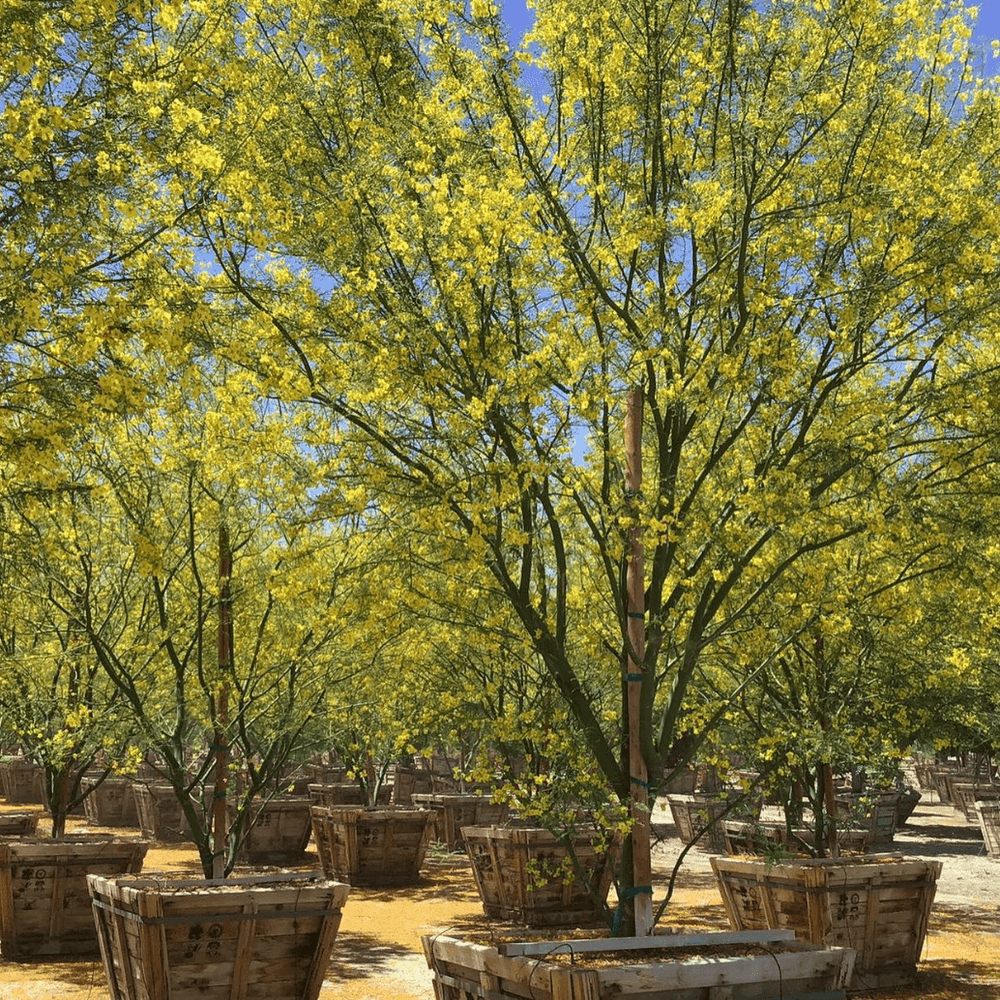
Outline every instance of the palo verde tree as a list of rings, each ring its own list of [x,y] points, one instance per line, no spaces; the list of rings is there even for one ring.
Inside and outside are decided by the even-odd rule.
[[[181,283],[220,310],[239,310],[256,335],[216,336],[213,349],[259,375],[262,389],[325,413],[333,427],[329,451],[359,510],[405,499],[426,529],[450,538],[487,569],[578,724],[594,761],[623,803],[636,783],[625,754],[628,725],[599,717],[584,678],[594,663],[623,686],[630,684],[626,533],[638,526],[646,552],[639,740],[653,786],[664,755],[685,727],[684,710],[707,653],[771,600],[781,579],[845,540],[882,537],[894,512],[934,491],[950,441],[938,434],[956,400],[986,378],[962,347],[997,328],[997,90],[974,76],[968,12],[947,2],[685,3],[619,0],[596,9],[581,0],[539,3],[529,51],[512,52],[495,5],[384,2],[333,12],[306,5],[254,6],[232,63],[258,70],[261,88],[229,99],[206,130],[220,169],[196,187],[212,204],[187,231],[216,268],[192,278],[164,266],[164,288]],[[645,482],[626,491],[621,440],[626,395],[641,393]],[[547,82],[543,101],[532,98],[521,77],[528,68]],[[623,900],[650,890],[632,883],[625,851]],[[969,456],[981,442],[972,429],[959,446]],[[737,665],[746,675],[761,666],[744,657]]]
[[[6,263],[0,278],[0,318],[3,328],[0,387],[4,416],[0,455],[5,468],[4,494],[57,486],[60,473],[59,456],[102,413],[101,400],[113,399],[119,411],[137,403],[128,355],[139,323],[153,326],[161,352],[180,344],[145,293],[151,288],[146,252],[153,242],[181,268],[190,262],[169,248],[172,215],[158,215],[161,169],[156,159],[143,155],[145,137],[161,108],[153,107],[152,93],[168,108],[175,95],[196,86],[197,55],[183,47],[164,63],[149,58],[135,66],[157,29],[155,4],[82,4],[64,0],[42,5],[14,0],[0,10],[0,134],[0,250]],[[173,121],[174,155],[197,160],[191,123]],[[177,300],[167,303],[175,320],[188,308]],[[197,323],[198,302],[190,302],[189,324]],[[168,212],[189,210],[174,204]]]
[[[142,275],[146,296],[133,302],[136,338],[192,344],[251,374],[256,391],[316,420],[315,447],[342,496],[365,518],[395,504],[487,572],[567,707],[596,766],[623,803],[641,781],[656,786],[663,758],[682,732],[708,656],[773,599],[779,583],[848,539],[883,538],[895,513],[943,488],[962,489],[954,463],[993,462],[974,419],[952,435],[954,408],[994,377],[968,343],[988,341],[997,327],[997,91],[976,77],[965,5],[937,2],[646,0],[543,0],[525,51],[512,51],[495,3],[375,0],[356,5],[246,3],[237,17],[198,3],[162,4],[121,54],[119,83],[129,83],[143,119],[138,171],[159,171],[137,211],[176,223],[122,265]],[[644,480],[626,479],[621,441],[625,399],[635,391],[642,400]],[[645,546],[643,612],[627,599],[628,534],[635,528]],[[648,777],[630,771],[625,689],[641,688],[636,727]],[[624,853],[622,900],[650,891]],[[163,75],[180,60],[198,82],[182,91]],[[593,695],[610,683],[622,692],[610,719]],[[736,670],[748,678],[762,665],[732,642]],[[627,625],[642,613],[643,655]]]
[[[716,747],[762,773],[765,785],[783,801],[789,832],[802,827],[803,804],[809,804],[814,834],[807,846],[821,855],[838,852],[834,774],[866,774],[869,789],[891,785],[922,716],[919,695],[939,672],[948,634],[928,604],[928,593],[946,583],[954,608],[968,608],[972,594],[956,556],[955,537],[946,542],[927,515],[910,524],[911,509],[905,509],[891,520],[882,538],[853,537],[826,550],[823,557],[789,570],[775,587],[770,603],[710,654],[718,671],[713,705],[725,708],[725,718],[715,737]],[[752,648],[758,667],[750,683],[725,669],[740,659],[729,643]]]
[[[74,633],[117,696],[116,712],[134,720],[139,747],[150,754],[178,797],[208,878],[219,873],[215,858],[223,851],[223,871],[230,871],[262,798],[278,791],[282,767],[309,757],[326,729],[321,712],[328,689],[353,672],[351,630],[368,612],[353,602],[355,557],[364,546],[347,546],[344,526],[314,520],[307,497],[316,473],[283,414],[260,409],[242,379],[215,371],[212,379],[196,378],[193,367],[141,415],[109,421],[76,456],[79,482],[87,500],[71,508],[45,499],[23,504],[18,513],[52,557],[52,572],[31,595],[40,604],[69,608]],[[226,789],[232,810],[222,829],[213,828],[213,801]]]
[[[21,519],[21,503],[8,502],[2,516],[0,542],[3,569],[0,593],[2,680],[0,684],[0,725],[7,737],[41,768],[42,798],[52,816],[52,837],[64,835],[67,815],[79,808],[91,787],[113,773],[127,770],[137,730],[130,712],[122,711],[122,699],[103,673],[80,625],[80,592],[62,584],[65,565],[65,536],[57,535],[48,546],[40,545],[34,527]],[[49,501],[71,507],[85,498],[70,489]]]
[[[590,828],[596,812],[606,818],[611,812],[607,779],[597,768],[553,680],[523,632],[523,627],[481,562],[468,559],[467,544],[420,531],[412,516],[396,523],[389,542],[407,576],[399,610],[409,624],[406,646],[408,659],[415,660],[418,691],[433,691],[433,697],[419,697],[411,712],[411,739],[425,749],[434,746],[448,748],[461,777],[491,787],[494,798],[508,801],[522,817],[530,817],[562,836],[583,824]],[[620,684],[584,664],[581,674],[595,712],[610,726],[618,719]],[[381,503],[383,515],[389,505]]]

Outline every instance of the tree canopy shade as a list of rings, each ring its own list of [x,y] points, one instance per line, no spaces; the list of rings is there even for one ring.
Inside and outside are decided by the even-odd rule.
[[[842,542],[886,546],[939,530],[929,498],[973,484],[992,466],[998,306],[998,95],[995,83],[976,79],[964,5],[922,0],[766,2],[738,0],[542,0],[524,52],[512,52],[494,3],[372,0],[360,3],[138,4],[119,66],[105,78],[139,122],[136,200],[128,211],[170,224],[120,263],[129,298],[134,336],[208,353],[251,374],[256,392],[279,399],[323,428],[309,436],[336,502],[368,519],[388,518],[483,566],[578,724],[593,762],[623,802],[629,798],[626,721],[596,695],[622,680],[626,657],[626,533],[638,519],[646,551],[646,643],[639,733],[650,776],[689,724],[700,672],[721,656],[741,685],[773,655],[763,643],[739,644],[738,632],[769,623],[775,652],[789,641],[770,603],[789,572],[807,583]],[[623,494],[621,428],[626,394],[643,393],[645,482],[641,496]],[[532,98],[519,83],[527,62],[549,82],[544,98]],[[71,33],[70,6],[51,13]],[[66,323],[52,310],[36,322]]]

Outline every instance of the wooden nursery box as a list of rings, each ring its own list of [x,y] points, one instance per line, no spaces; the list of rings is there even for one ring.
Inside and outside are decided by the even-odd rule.
[[[337,766],[318,763],[307,766],[305,770],[314,783],[321,784],[347,783],[347,768],[342,766]]]
[[[974,815],[978,820],[983,836],[986,852],[988,857],[1000,860],[1000,801],[981,801],[977,800],[973,804]]]
[[[901,794],[897,810],[897,829],[902,826],[908,821],[922,797],[921,792],[912,788],[908,788]]]
[[[392,805],[408,806],[412,804],[411,797],[414,793],[419,794],[425,794],[433,792],[433,777],[428,769],[402,765],[397,765],[394,774]]]
[[[37,781],[43,770],[40,765],[26,759],[13,759],[0,764],[0,778],[3,794],[8,804],[41,804],[40,788]]]
[[[704,793],[668,794],[666,798],[679,839],[686,844],[697,842],[697,846],[703,850],[723,854],[726,850],[725,820],[721,818],[729,810],[733,818],[760,815],[761,803],[748,800],[735,809],[731,809],[732,802],[722,794]]]
[[[934,783],[934,787],[941,803],[953,804],[951,794],[951,782],[972,780],[973,772],[971,768],[959,768],[943,766],[936,766],[931,768],[930,774]]]
[[[767,932],[676,934],[641,938],[550,940],[492,945],[443,936],[424,936],[424,952],[432,972],[436,1000],[677,1000],[773,1000],[842,1000],[855,955],[851,949],[824,949],[795,939],[791,932]]]
[[[609,893],[614,868],[620,855],[621,841],[615,841],[606,849],[595,849],[594,838],[588,835],[576,836],[573,841],[573,860],[567,843],[545,828],[493,827],[463,827],[466,849],[486,916],[537,927],[564,927],[587,926],[604,921],[604,903]]]
[[[661,782],[658,790],[660,794],[693,794],[696,790],[698,774],[698,767],[691,765],[685,765],[680,767],[664,766]]]
[[[864,830],[870,832],[870,849],[877,851],[889,849],[894,839],[899,817],[899,804],[901,800],[901,793],[892,791],[878,793],[844,794],[836,796],[838,824],[846,829]]]
[[[478,794],[438,793],[420,794],[411,795],[412,805],[433,811],[435,816],[435,839],[449,851],[460,851],[464,849],[462,831],[463,827],[480,827],[501,824],[506,820],[509,806],[492,802],[490,797]]]
[[[38,813],[2,813],[0,817],[0,837],[32,837],[36,834],[39,817]]]
[[[327,807],[346,806],[362,806],[366,805],[364,789],[356,782],[341,782],[332,784],[309,784],[307,789],[311,804]],[[392,796],[392,785],[383,785],[378,791],[378,805],[386,805],[390,803]]]
[[[311,804],[325,807],[346,806],[361,806],[365,805],[364,791],[360,785],[355,782],[339,782],[326,784],[310,783],[307,788]]]
[[[84,809],[89,822],[98,826],[121,826],[136,827],[140,825],[135,795],[133,790],[135,783],[132,779],[122,778],[106,778],[98,783],[96,779],[83,778],[81,786],[86,793],[84,801]]]
[[[930,772],[932,765],[929,761],[916,760],[913,765],[915,775],[918,787],[922,791],[931,792],[935,792],[935,786],[933,778]]]
[[[217,880],[192,879],[171,872],[136,878],[106,878],[92,875],[88,880],[93,911],[112,1000],[282,1000],[317,1000],[350,887],[315,876],[287,873],[271,876]]]
[[[86,879],[92,872],[110,875],[140,872],[149,844],[145,841],[88,837],[53,838],[0,842],[0,953],[3,957],[66,956],[98,955],[98,948]]]
[[[139,826],[143,836],[165,843],[179,843],[193,840],[190,828],[173,787],[166,784],[149,784],[135,783],[133,789]]]
[[[286,797],[282,796],[263,801],[255,801],[251,807],[251,816],[253,823],[241,847],[241,859],[258,864],[299,863],[303,860],[312,831],[310,801],[309,797]]]
[[[950,786],[953,798],[952,807],[962,813],[969,822],[976,822],[976,815],[974,809],[974,804],[977,800],[988,801],[1000,800],[1000,784],[992,783],[967,781],[969,782],[952,782]]]
[[[966,774],[946,774],[943,779],[947,792],[948,800],[954,809],[965,812],[961,800],[961,796],[956,790],[956,785],[990,786],[992,782],[987,774],[971,770]]]
[[[311,809],[313,836],[325,876],[359,886],[374,886],[404,884],[418,880],[433,828],[433,813],[428,810],[394,807],[367,809],[359,807],[324,807],[313,805]]]
[[[793,929],[799,938],[820,945],[855,948],[857,955],[852,989],[880,988],[910,982],[915,976],[942,863],[893,855],[870,855],[856,858],[811,859],[775,864],[732,858],[710,859],[731,925],[735,930],[764,929]]]

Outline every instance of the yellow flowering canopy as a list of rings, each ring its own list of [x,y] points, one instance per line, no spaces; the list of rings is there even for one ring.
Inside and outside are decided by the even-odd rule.
[[[826,602],[824,568],[843,545],[866,544],[890,558],[946,530],[935,501],[956,490],[982,491],[993,469],[998,312],[998,93],[970,50],[971,12],[951,0],[608,1],[538,0],[534,29],[515,51],[493,0],[393,0],[227,4],[178,2],[124,5],[104,27],[93,4],[49,4],[29,25],[23,4],[3,45],[15,68],[4,113],[11,140],[2,148],[24,197],[10,245],[34,282],[18,321],[16,361],[61,375],[68,364],[52,343],[124,408],[141,405],[126,358],[144,358],[164,383],[176,368],[213,359],[246,372],[248,389],[294,412],[322,472],[318,485],[357,517],[429,539],[491,586],[572,716],[595,767],[624,801],[631,783],[619,752],[627,725],[618,708],[627,654],[625,534],[637,524],[644,540],[646,642],[639,727],[650,775],[688,725],[705,671],[721,662],[737,687],[804,622],[779,605],[793,592],[803,608]],[[644,480],[641,495],[624,495],[621,438],[625,396],[642,391]],[[71,136],[95,149],[105,119],[131,123],[70,169],[73,197],[61,205],[44,170]],[[74,89],[70,57],[78,45],[95,54]],[[767,627],[774,641],[737,642],[739,632]],[[102,403],[88,399],[69,407],[77,423]],[[441,583],[442,603],[462,599]]]

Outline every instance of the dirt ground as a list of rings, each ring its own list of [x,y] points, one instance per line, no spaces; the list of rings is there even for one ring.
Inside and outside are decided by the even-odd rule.
[[[928,801],[926,794],[909,821],[896,835],[895,847],[908,856],[933,857],[944,861],[917,983],[913,986],[854,995],[875,1000],[1000,1000],[1000,862],[985,858],[980,831],[948,806]],[[431,850],[419,884],[390,890],[352,889],[320,1000],[433,1000],[433,991],[420,940],[423,934],[487,927],[465,856]],[[0,1000],[111,1000],[100,961],[18,962],[0,959]],[[694,849],[687,854],[663,923],[707,930],[724,930],[728,925],[706,852]],[[662,899],[669,873],[682,846],[666,809],[658,808],[653,817],[658,840],[654,848],[654,908]],[[191,848],[156,847],[148,853],[144,870],[197,870],[196,857]],[[0,811],[25,811],[26,806],[0,806]],[[82,820],[71,824],[78,831],[90,829]]]

